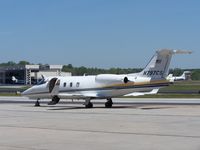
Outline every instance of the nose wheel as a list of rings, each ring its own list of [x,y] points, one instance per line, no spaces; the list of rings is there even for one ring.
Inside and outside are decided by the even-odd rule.
[[[112,108],[113,103],[111,98],[107,99],[107,102],[105,103],[105,107],[108,108]]]
[[[37,99],[37,101],[35,103],[35,107],[39,107],[40,105],[40,104],[39,100],[41,99]]]

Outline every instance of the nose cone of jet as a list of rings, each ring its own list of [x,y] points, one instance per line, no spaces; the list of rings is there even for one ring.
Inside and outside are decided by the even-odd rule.
[[[22,96],[26,96],[30,95],[31,91],[31,87],[30,89],[28,89],[21,93]]]

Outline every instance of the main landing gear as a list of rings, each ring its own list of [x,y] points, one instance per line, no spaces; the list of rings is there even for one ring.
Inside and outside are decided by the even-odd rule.
[[[58,103],[60,99],[58,96],[53,96],[52,101],[49,102],[48,105],[54,105]]]
[[[113,103],[111,98],[107,99],[107,102],[105,103],[105,107],[108,108],[112,108]]]
[[[84,106],[85,104],[85,108],[93,108],[93,103],[91,103],[90,99],[86,99]]]
[[[93,108],[93,103],[91,103],[91,99],[86,99],[85,104],[84,102],[85,108]],[[111,98],[108,98],[106,104],[105,102],[105,107],[108,108],[112,108],[113,103]]]

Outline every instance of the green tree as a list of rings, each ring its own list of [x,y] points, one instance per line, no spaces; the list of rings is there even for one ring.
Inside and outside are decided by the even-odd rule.
[[[200,69],[196,70],[193,70],[192,73],[192,78],[191,76],[192,80],[200,80]]]
[[[30,65],[30,62],[26,61],[22,60],[24,61],[19,61],[18,65]]]

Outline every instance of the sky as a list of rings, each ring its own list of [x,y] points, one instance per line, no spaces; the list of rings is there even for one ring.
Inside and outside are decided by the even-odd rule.
[[[25,60],[32,63],[55,64],[71,64],[74,66],[80,66],[106,68],[116,67],[127,68],[141,68],[145,66],[156,50],[164,48],[193,50],[193,54],[189,55],[177,55],[173,57],[171,68],[200,68],[200,0],[106,0],[0,0],[0,63],[4,62]]]

